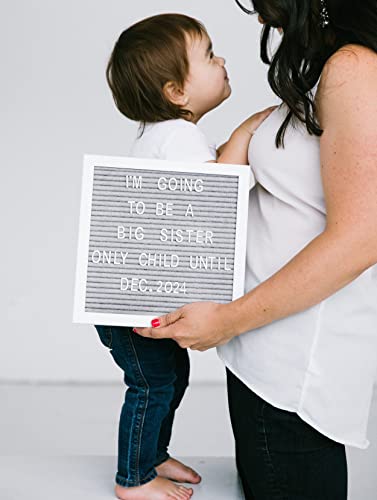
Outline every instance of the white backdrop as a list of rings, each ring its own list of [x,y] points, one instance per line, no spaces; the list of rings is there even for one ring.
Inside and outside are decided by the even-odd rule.
[[[137,126],[122,116],[115,108],[105,80],[105,66],[114,42],[122,30],[141,18],[163,12],[182,12],[196,17],[204,22],[213,40],[216,53],[225,57],[233,91],[232,98],[201,121],[200,125],[209,138],[219,143],[225,140],[237,124],[250,114],[278,101],[269,89],[266,78],[267,67],[259,60],[259,39],[261,27],[256,18],[244,15],[232,0],[215,1],[153,0],[130,1],[66,0],[62,2],[50,0],[20,0],[13,2],[0,1],[1,13],[0,47],[2,74],[0,81],[2,166],[1,193],[2,240],[1,249],[1,302],[3,306],[2,339],[0,353],[0,380],[87,381],[106,381],[119,380],[119,373],[100,344],[93,326],[72,324],[73,297],[81,180],[82,157],[84,153],[115,155],[126,155]],[[223,376],[222,366],[213,352],[192,354],[192,381],[222,380]]]

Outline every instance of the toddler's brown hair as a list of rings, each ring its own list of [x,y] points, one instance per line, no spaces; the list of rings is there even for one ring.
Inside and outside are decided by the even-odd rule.
[[[188,16],[180,14],[161,14],[144,19],[122,32],[113,49],[106,70],[106,77],[116,105],[121,113],[132,120],[138,121],[144,124],[179,118],[190,119],[191,112],[171,102],[165,95],[163,91],[164,85],[171,80],[182,88],[189,73],[189,64],[187,54],[187,35],[202,37],[206,32],[205,27],[197,20]]]

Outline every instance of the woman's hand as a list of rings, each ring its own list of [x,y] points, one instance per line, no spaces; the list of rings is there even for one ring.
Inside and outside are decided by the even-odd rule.
[[[157,325],[159,321],[160,326],[153,328],[134,328],[134,332],[146,337],[158,339],[170,338],[174,340],[183,348],[202,351],[227,343],[235,334],[232,330],[232,321],[228,308],[228,304],[220,304],[213,302],[195,302],[184,306],[156,319],[152,321],[152,325]]]

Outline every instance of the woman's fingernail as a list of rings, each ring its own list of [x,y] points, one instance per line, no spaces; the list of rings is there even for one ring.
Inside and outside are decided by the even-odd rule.
[[[160,320],[158,319],[153,319],[151,323],[152,327],[155,328],[159,327],[160,325]]]
[[[136,333],[137,333],[137,331],[134,327],[133,329],[133,332]]]

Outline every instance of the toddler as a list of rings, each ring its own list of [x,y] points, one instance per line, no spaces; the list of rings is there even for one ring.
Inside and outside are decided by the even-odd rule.
[[[231,90],[224,59],[214,54],[212,44],[205,28],[199,21],[181,14],[164,14],[148,18],[130,27],[121,34],[113,49],[107,68],[106,76],[117,107],[124,116],[141,123],[129,156],[170,160],[247,164],[247,152],[252,133],[274,108],[256,114],[244,122],[234,131],[229,140],[218,152],[208,142],[196,124],[206,113],[218,106],[231,95]],[[189,373],[189,357],[186,349],[182,349],[172,339],[158,340],[144,338],[134,333],[131,327],[95,325],[102,342],[110,350],[115,362],[124,371],[124,381],[128,388],[120,415],[118,446],[118,469],[115,480],[115,492],[118,498],[126,500],[186,500],[192,496],[194,490],[175,483],[182,482],[196,484],[202,479],[195,471],[170,456],[168,452],[174,416],[188,385]]]

